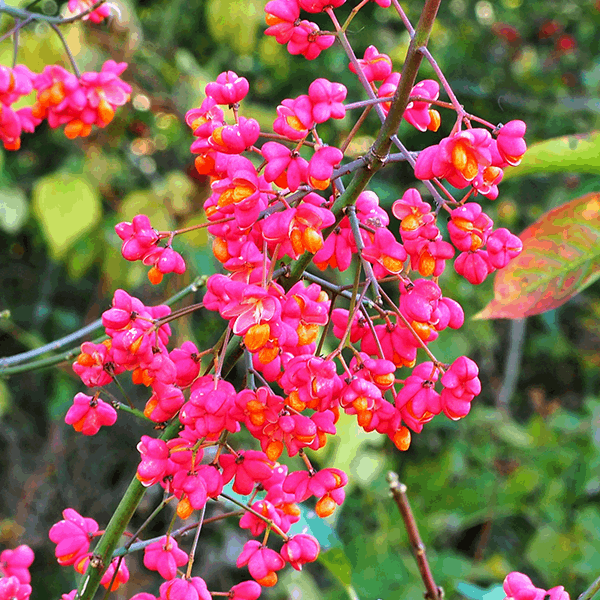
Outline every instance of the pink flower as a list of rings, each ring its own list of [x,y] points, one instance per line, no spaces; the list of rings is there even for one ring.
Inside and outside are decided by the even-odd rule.
[[[307,95],[302,95],[295,99],[285,99],[277,108],[277,117],[273,124],[273,130],[277,133],[295,141],[305,138],[308,134],[308,130],[314,126],[314,122],[312,114],[312,103]]]
[[[199,373],[200,369],[200,353],[195,344],[190,341],[186,341],[178,348],[173,349],[168,355],[175,365],[177,375],[175,383],[180,387],[184,388],[188,386],[195,380]]]
[[[470,182],[476,192],[481,194],[491,200],[497,199],[499,193],[498,189],[498,185],[502,180],[504,173],[502,169],[493,164],[490,166],[479,166],[479,174]],[[492,159],[494,163],[494,156],[492,152]]]
[[[0,555],[0,574],[4,577],[9,577],[14,576],[23,584],[29,584],[31,579],[29,569],[34,559],[34,554],[32,549],[26,545],[19,545],[15,550],[5,549]]]
[[[261,586],[255,581],[249,580],[233,586],[230,591],[230,600],[257,600],[261,593]]]
[[[13,69],[5,66],[0,66],[0,102],[6,105],[10,105],[21,97],[29,94],[33,88],[33,81],[36,75],[29,70],[25,65],[16,65]]]
[[[563,586],[558,586],[546,591],[549,596],[549,600],[570,600],[569,594],[565,591]]]
[[[492,159],[491,149],[492,139],[488,131],[480,128],[474,128],[465,131],[461,131],[443,139],[438,145],[427,148],[419,154],[415,167],[415,177],[423,180],[435,177],[447,179],[450,184],[460,189],[464,188],[478,175],[480,166],[486,167],[491,165]]]
[[[8,106],[0,103],[0,139],[3,143],[6,150],[18,150],[20,147],[20,137],[22,129],[20,120],[17,114]]]
[[[264,519],[260,518],[251,512],[246,512],[240,520],[239,524],[240,528],[248,529],[253,536],[259,536],[265,531],[267,524]],[[263,499],[252,504],[251,508],[265,518],[273,521],[276,526],[281,527],[281,520],[277,511],[271,502]]]
[[[108,60],[103,65],[100,72],[87,72],[82,74],[80,81],[86,95],[88,108],[95,112],[94,119],[90,121],[92,117],[82,113],[81,118],[84,123],[93,122],[100,127],[104,127],[113,120],[116,108],[122,106],[130,100],[131,86],[123,81],[119,77],[127,67],[127,62],[116,63],[112,60]]]
[[[153,265],[148,274],[148,277],[151,283],[156,285],[161,282],[164,274],[168,274],[174,272],[178,274],[183,274],[186,269],[186,265],[182,256],[170,247],[155,247],[144,256],[142,261],[144,265],[148,266]]]
[[[121,250],[122,255],[126,260],[133,261],[142,259],[152,248],[158,241],[158,234],[155,229],[151,226],[149,219],[146,215],[135,215],[131,223],[125,222],[121,222],[114,227],[117,234],[123,242]]]
[[[481,206],[476,203],[467,203],[451,211],[451,219],[448,224],[448,231],[452,242],[457,249],[464,252],[475,251],[481,248],[486,244],[487,238],[493,225],[492,219],[483,212]]]
[[[255,484],[266,480],[272,475],[273,464],[263,452],[248,450],[240,453],[237,457],[230,454],[222,454],[219,458],[219,463],[223,469],[223,482],[226,484],[235,476],[233,491],[243,495],[251,494]]]
[[[363,59],[357,60],[368,82],[385,80],[391,73],[392,67],[392,62],[389,56],[385,54],[380,54],[375,46],[369,46],[365,51]],[[354,65],[350,63],[349,68],[351,72],[356,73]]]
[[[239,117],[239,122],[231,126],[224,125],[213,130],[208,140],[210,147],[219,152],[227,154],[240,154],[255,143],[258,139],[260,131],[260,127],[257,121],[251,118]]]
[[[124,559],[114,558],[102,577],[100,584],[108,590],[113,591],[117,590],[122,585],[126,583],[129,579],[129,573],[128,568]],[[80,568],[79,572],[84,573],[88,565],[88,559],[82,563],[76,565],[76,570]]]
[[[317,558],[320,551],[320,546],[317,540],[312,536],[304,534],[297,534],[289,539],[282,547],[280,553],[286,562],[290,563],[293,568],[297,570],[302,570],[302,565],[308,562],[314,562]]]
[[[49,537],[51,541],[57,544],[55,551],[55,555],[60,565],[64,566],[73,564],[86,554],[89,550],[90,541],[99,528],[97,522],[90,518],[84,518],[73,509],[67,508],[62,512],[64,519],[53,525],[49,532]]]
[[[340,340],[348,325],[349,311],[345,309],[335,308],[332,312],[331,319],[333,326],[333,335]],[[361,317],[359,312],[354,316],[350,331],[350,342],[353,344],[362,339],[369,329],[368,325],[365,319]]]
[[[73,426],[75,430],[86,435],[95,435],[102,426],[111,426],[117,421],[117,412],[111,405],[96,397],[88,396],[82,393],[79,393],[75,396],[73,405],[68,411],[65,417],[65,423]]]
[[[199,577],[193,577],[189,579],[181,578],[173,579],[164,583],[160,586],[160,593],[159,600],[212,600],[212,597],[207,588],[205,581]]]
[[[440,394],[435,391],[434,384],[438,377],[438,372],[433,363],[428,361],[417,366],[406,380],[404,386],[396,396],[396,406],[400,411],[404,422],[414,431],[418,433],[422,430],[424,424],[430,421],[433,417],[441,412]]]
[[[503,587],[508,600],[541,600],[546,596],[546,591],[540,588],[536,588],[528,576],[519,572],[511,572],[506,577],[503,583]]]
[[[363,256],[368,260],[374,264],[374,273],[377,278],[385,277],[389,274],[399,274],[403,269],[407,254],[405,249],[400,243],[396,241],[393,235],[388,229],[382,227],[376,229],[373,239],[373,244],[366,246],[363,250]]]
[[[84,342],[81,346],[81,352],[76,361],[72,366],[76,374],[80,376],[84,384],[89,387],[98,387],[105,386],[113,380],[112,375],[117,373],[122,372],[122,368],[116,367],[112,361],[112,357],[110,353],[110,339],[105,342],[98,344],[90,342]]]
[[[101,22],[106,18],[110,16],[111,10],[111,5],[107,3],[101,5],[93,11],[83,17],[83,20],[89,20],[97,24]],[[68,7],[69,12],[76,14],[80,14],[90,9],[95,3],[93,0],[69,0]]]
[[[165,441],[144,435],[138,444],[136,449],[140,452],[142,459],[137,470],[137,479],[146,487],[150,486],[161,481],[168,474],[169,460],[169,450]]]
[[[336,505],[341,505],[346,497],[343,488],[348,482],[347,476],[343,471],[333,468],[326,468],[317,472],[297,471],[288,475],[283,485],[283,490],[288,493],[293,493],[297,502],[302,502],[312,496],[319,498],[315,510],[320,517],[327,517],[334,512]]]
[[[177,574],[177,568],[186,564],[188,560],[188,555],[184,551],[179,549],[176,540],[169,536],[165,536],[164,538],[145,547],[143,562],[147,569],[158,571],[161,576],[166,580],[170,580],[175,578]]]
[[[453,420],[457,420],[465,416],[470,410],[470,404],[474,397],[481,392],[481,383],[478,377],[478,369],[477,364],[466,356],[461,356],[454,361],[450,367],[441,378],[441,382],[444,387],[441,396],[441,402],[442,408],[447,417]]]
[[[247,94],[249,90],[249,84],[246,78],[242,77],[238,77],[236,73],[232,71],[228,71],[220,74],[217,78],[215,82],[211,82],[205,86],[205,91],[206,95],[212,97],[218,104],[225,105],[231,105],[239,103]]]
[[[247,565],[251,576],[261,585],[267,587],[273,587],[277,582],[277,576],[276,571],[280,570],[285,566],[285,562],[281,555],[273,550],[263,546],[258,541],[250,540],[245,545],[236,563],[237,567],[240,568]]]
[[[331,82],[323,78],[318,78],[310,84],[308,91],[308,96],[313,105],[312,112],[313,119],[317,123],[323,123],[331,118],[340,119],[344,118],[346,111],[343,102],[347,94],[347,90],[345,86],[339,83]]]
[[[426,131],[430,125],[431,121],[431,115],[429,111],[431,104],[424,101],[410,101],[403,115],[404,119],[420,131]],[[421,96],[436,101],[439,96],[439,84],[433,80],[423,80],[415,85],[411,91],[411,96]]]
[[[514,166],[520,164],[522,157],[526,151],[527,147],[523,138],[526,131],[526,125],[523,121],[517,120],[513,120],[502,126],[497,136],[497,148],[500,155],[509,165]]]
[[[31,585],[20,582],[18,578],[14,576],[10,576],[0,579],[0,600],[28,600],[32,592]]]
[[[344,4],[346,0],[299,0],[300,7],[307,12],[312,13],[318,13],[323,11],[327,7],[336,8]]]
[[[261,151],[267,163],[264,174],[266,182],[275,182],[280,188],[289,188],[290,191],[296,191],[302,183],[306,183],[308,176],[307,172],[308,166],[308,161],[300,156],[299,154],[280,144],[275,142],[267,142],[262,146]]]
[[[335,36],[321,33],[317,24],[309,21],[303,20],[293,29],[290,40],[288,43],[287,48],[290,54],[295,55],[301,54],[308,60],[313,60],[317,58],[322,51],[330,47],[335,42]]]
[[[456,272],[465,277],[472,285],[479,285],[488,277],[486,276],[495,270],[492,265],[488,256],[488,252],[480,249],[473,252],[463,252],[456,257],[454,264]]]
[[[338,148],[331,146],[327,146],[317,150],[309,162],[308,171],[308,177],[310,185],[317,189],[322,190],[326,189],[330,183],[330,179],[333,173],[334,167],[342,161],[344,155]]]
[[[300,9],[297,0],[271,0],[265,5],[266,19],[268,27],[265,32],[266,35],[274,36],[279,44],[285,44],[289,42],[294,31],[295,23],[299,18],[300,14]]]
[[[505,228],[499,228],[491,233],[487,240],[487,249],[489,262],[495,269],[501,269],[508,265],[509,261],[521,253],[523,246],[522,241],[515,235]]]

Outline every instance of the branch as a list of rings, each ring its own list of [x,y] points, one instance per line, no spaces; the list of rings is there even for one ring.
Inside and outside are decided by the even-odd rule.
[[[0,377],[54,365],[70,360],[80,354],[80,347],[70,349],[65,353],[14,367],[9,365],[16,365],[51,351],[57,350],[87,336],[92,333],[102,328],[102,320],[98,319],[88,325],[64,337],[38,348],[6,358],[0,358]],[[168,306],[172,305],[188,295],[197,291],[206,284],[207,276],[199,276],[190,284],[164,302]],[[95,343],[103,341],[107,336],[96,338]]]
[[[578,598],[577,600],[591,600],[594,596],[600,589],[600,576],[590,585],[590,587],[583,592]]]
[[[65,18],[61,17],[45,15],[40,13],[32,12],[26,9],[21,9],[4,3],[0,4],[0,14],[3,13],[9,15],[15,19],[29,22],[34,21],[42,21],[50,24],[61,25],[72,23],[82,19],[84,17],[91,13],[105,3],[106,0],[99,0],[86,10],[72,17]]]
[[[75,597],[79,600],[91,600],[94,596],[103,574],[109,566],[120,538],[123,534],[146,490],[139,480],[134,476],[118,506],[112,516],[103,535],[94,550],[88,566],[79,586]],[[177,416],[166,428],[159,439],[168,440],[176,436],[179,431],[180,423]]]
[[[389,471],[387,478],[392,495],[401,513],[413,550],[418,567],[424,584],[427,591],[424,597],[428,600],[443,600],[444,594],[443,589],[436,585],[426,556],[425,547],[420,536],[416,522],[406,493],[407,489],[406,485],[399,482],[397,474]]]

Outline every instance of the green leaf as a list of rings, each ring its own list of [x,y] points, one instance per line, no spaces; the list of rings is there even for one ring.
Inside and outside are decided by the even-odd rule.
[[[546,175],[551,173],[564,172],[600,173],[600,132],[595,131],[590,133],[565,136],[532,144],[528,149],[519,165],[505,171],[503,181],[534,174]]]
[[[526,559],[536,568],[542,572],[551,571],[559,574],[564,568],[568,569],[570,565],[576,557],[575,555],[576,549],[570,537],[557,531],[551,525],[546,525],[537,530],[526,551]]]
[[[27,201],[24,193],[20,188],[15,187],[11,188],[0,188],[0,229],[10,234],[14,234],[18,233],[27,220],[28,214],[28,210]]]
[[[457,586],[457,591],[463,596],[472,600],[501,600],[507,596],[504,591],[502,585],[493,585],[488,588],[482,588],[478,586],[464,582],[459,582]]]
[[[342,547],[340,546],[330,548],[329,550],[320,552],[318,560],[322,564],[329,570],[331,574],[335,576],[344,587],[349,587],[351,584],[352,576],[352,566]]]
[[[52,256],[56,260],[61,260],[76,241],[89,231],[101,220],[102,214],[101,200],[97,191],[85,178],[67,173],[58,173],[42,179],[35,184],[33,191],[33,210],[41,226]]]
[[[494,299],[473,318],[477,319],[510,318],[515,319],[538,314],[558,307],[591,284],[600,277],[600,193],[589,194],[549,211],[521,234],[520,238],[523,243],[523,252],[497,273],[494,283]]]

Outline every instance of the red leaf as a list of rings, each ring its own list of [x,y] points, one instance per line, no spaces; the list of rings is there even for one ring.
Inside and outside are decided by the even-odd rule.
[[[497,273],[494,283],[495,298],[473,318],[480,319],[507,318],[515,319],[538,314],[558,307],[591,284],[600,277],[600,193],[591,193],[549,211],[520,235],[523,245],[523,252],[510,262],[508,266]]]

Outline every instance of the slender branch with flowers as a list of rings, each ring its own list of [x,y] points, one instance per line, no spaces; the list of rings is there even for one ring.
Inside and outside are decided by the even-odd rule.
[[[463,355],[444,365],[428,345],[450,329],[459,329],[466,319],[461,305],[441,292],[448,260],[467,281],[476,286],[522,251],[520,239],[505,228],[496,229],[476,198],[495,199],[505,169],[518,164],[526,149],[522,120],[496,126],[464,110],[427,46],[441,0],[425,0],[418,24],[413,26],[397,0],[375,0],[381,9],[397,11],[411,38],[401,71],[372,45],[357,59],[346,32],[352,20],[368,1],[358,3],[339,21],[346,0],[271,0],[265,6],[267,34],[292,53],[313,61],[336,42],[340,44],[367,97],[346,102],[347,87],[322,77],[311,82],[305,95],[280,101],[271,131],[262,131],[255,119],[243,115],[250,82],[230,70],[205,86],[205,100],[186,114],[197,173],[210,178],[211,194],[203,204],[214,255],[225,271],[204,279],[206,290],[201,302],[173,313],[168,305],[150,306],[119,288],[101,319],[107,339],[83,343],[72,368],[93,394],[77,393],[64,421],[86,436],[115,423],[118,408],[162,432],[142,436],[137,446],[141,461],[131,483],[94,549],[90,541],[100,534],[98,524],[68,507],[50,532],[58,562],[82,574],[78,588],[63,596],[63,600],[91,600],[101,584],[111,592],[129,579],[125,556],[144,549],[144,565],[162,576],[159,599],[256,600],[287,564],[298,570],[317,559],[321,546],[311,534],[290,532],[300,517],[300,504],[314,497],[318,517],[327,518],[343,503],[348,476],[337,468],[314,468],[308,453],[319,451],[333,434],[341,411],[356,418],[359,428],[388,437],[399,451],[408,451],[413,437],[441,412],[452,421],[466,417],[481,388],[476,362]],[[119,77],[128,65],[107,60],[100,73],[80,73],[72,59],[74,74],[52,64],[36,75],[21,65],[0,68],[0,99],[3,103],[0,137],[7,149],[18,149],[22,131],[32,132],[44,119],[73,139],[110,124],[117,108],[127,102],[132,88]],[[224,592],[211,590],[192,570],[207,505],[227,501],[241,508],[239,526],[256,538],[246,542],[236,563],[252,577]],[[185,260],[173,247],[174,239],[197,227],[158,232],[143,214],[116,226],[124,259],[146,264],[151,284],[186,270]],[[152,517],[170,502],[181,520],[196,518],[195,524],[143,541],[143,528],[121,548],[119,543],[147,487],[162,486],[164,498]],[[200,309],[220,314],[225,332],[215,347],[199,350],[190,340],[171,348],[171,322]],[[390,216],[368,185],[379,171],[406,161],[433,197],[434,209],[413,186],[392,203]],[[27,547],[0,558],[0,592],[26,599],[31,592],[27,569],[34,557]],[[33,22],[45,21],[57,30],[75,19],[107,17],[107,4],[72,6],[77,16],[65,19],[1,5],[0,10],[16,20],[11,35]],[[395,486],[392,490],[408,526],[429,599],[440,598],[403,490]],[[439,129],[442,117],[435,107],[455,113],[451,134],[419,152],[408,150],[401,140],[401,128],[412,127],[430,137]],[[134,384],[150,388],[144,409],[120,402],[108,387],[129,371]],[[351,161],[346,153],[350,143],[372,116],[381,124],[374,143],[362,157]],[[361,108],[340,147],[329,145],[323,124]],[[537,589],[526,576],[512,573],[505,582],[506,595],[518,599]],[[243,390],[227,381],[232,365],[242,357],[246,375]],[[325,13],[331,20],[333,31],[323,31],[303,14]],[[35,89],[35,105],[13,112],[10,105]],[[354,284],[341,287],[328,279],[354,268]],[[422,59],[429,61],[438,80],[417,80]],[[261,449],[242,448],[236,436],[244,427]],[[179,548],[178,535],[195,529],[191,554]],[[444,240],[436,221],[441,210],[448,214],[449,241]],[[8,359],[0,368],[8,373],[36,365]],[[300,459],[295,472],[277,462],[283,454]],[[322,354],[328,333],[339,341],[330,355]],[[569,598],[562,588],[548,591],[553,600]],[[142,591],[134,600],[156,600],[156,596]],[[233,493],[251,498],[245,501],[223,490],[231,481]],[[391,225],[391,214],[401,223],[396,236]],[[457,198],[447,185],[466,193]],[[440,100],[440,84],[449,101]]]

